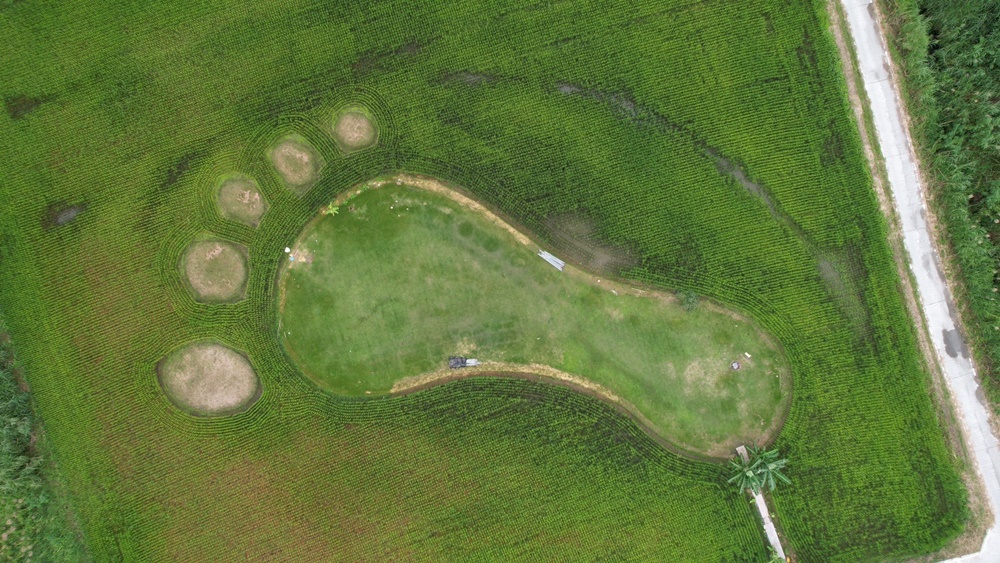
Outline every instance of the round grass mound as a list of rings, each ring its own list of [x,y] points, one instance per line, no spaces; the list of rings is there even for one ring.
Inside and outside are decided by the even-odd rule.
[[[244,411],[257,401],[261,393],[260,382],[248,359],[236,350],[214,342],[197,342],[179,348],[162,359],[157,366],[158,378],[165,393],[171,401],[181,409],[198,416],[224,416]]]
[[[186,251],[182,260],[182,271],[190,289],[197,301],[209,303],[230,302],[242,300],[248,275],[246,263],[246,249],[240,245],[220,240],[206,240],[193,242]]]
[[[319,178],[323,163],[322,157],[318,153],[304,138],[296,135],[289,135],[282,139],[270,150],[269,157],[280,178],[287,188],[300,195],[308,191],[316,182]]]
[[[257,184],[252,178],[240,176],[233,176],[222,179],[217,192],[217,203],[221,214],[224,218],[256,227],[267,210],[269,205],[260,190]]]
[[[338,143],[345,152],[351,152],[364,149],[373,146],[377,140],[377,129],[371,117],[359,109],[353,108],[341,113],[336,117],[333,132]]]

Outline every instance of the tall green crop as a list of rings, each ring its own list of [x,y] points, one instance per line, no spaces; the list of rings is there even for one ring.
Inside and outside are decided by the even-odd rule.
[[[936,550],[963,529],[966,498],[943,438],[849,109],[822,2],[634,2],[611,9],[599,2],[344,2],[96,4],[67,2],[52,8],[29,0],[0,8],[0,99],[0,298],[90,549],[98,560],[479,558],[500,559],[608,558],[757,561],[767,558],[759,522],[719,465],[693,462],[667,452],[611,407],[564,389],[507,379],[463,381],[404,397],[347,400],[327,394],[307,383],[279,345],[275,281],[279,262],[305,222],[349,186],[399,170],[436,176],[463,189],[570,260],[602,274],[703,296],[744,312],[780,341],[792,365],[795,397],[778,442],[793,484],[774,491],[775,510],[791,549],[801,561],[849,561],[904,557]],[[156,382],[155,363],[179,345],[206,337],[245,351],[261,379],[264,393],[252,409],[229,418],[194,418],[173,407]],[[247,296],[237,303],[194,302],[177,266],[190,241],[208,235],[247,246]],[[267,151],[288,134],[301,135],[325,161],[321,179],[301,196],[285,188],[267,160]],[[257,228],[221,218],[214,199],[219,178],[234,172],[254,178],[271,206]],[[344,156],[330,134],[332,116],[344,106],[363,107],[379,122],[378,145]]]

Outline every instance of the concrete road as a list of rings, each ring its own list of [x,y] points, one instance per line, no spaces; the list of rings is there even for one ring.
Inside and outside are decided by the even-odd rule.
[[[870,0],[840,0],[847,11],[850,34],[854,41],[877,132],[877,138],[886,161],[889,182],[895,207],[901,221],[905,247],[934,348],[946,379],[957,414],[963,425],[964,437],[977,471],[982,477],[995,521],[978,553],[951,560],[966,562],[1000,562],[1000,507],[1000,444],[991,431],[984,394],[979,387],[968,351],[956,326],[957,318],[951,294],[943,274],[938,253],[928,230],[924,189],[917,171],[911,139],[902,114],[900,99],[891,78],[888,50]]]

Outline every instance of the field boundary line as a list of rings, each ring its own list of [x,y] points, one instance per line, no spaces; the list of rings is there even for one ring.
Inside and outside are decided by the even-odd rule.
[[[872,0],[839,0],[847,14],[847,27],[852,38],[875,128],[879,149],[885,161],[886,175],[910,267],[923,310],[927,331],[961,425],[964,440],[974,466],[985,487],[988,503],[994,517],[979,551],[949,561],[964,562],[988,561],[990,554],[1000,553],[1000,527],[995,517],[1000,511],[1000,442],[992,432],[989,411],[976,377],[976,371],[961,334],[961,324],[928,220],[927,198],[902,101],[880,16]]]

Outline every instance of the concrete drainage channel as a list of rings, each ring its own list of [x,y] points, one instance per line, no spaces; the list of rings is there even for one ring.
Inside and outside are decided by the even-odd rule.
[[[926,221],[926,204],[910,136],[904,122],[899,95],[892,77],[892,66],[876,9],[870,0],[840,0],[847,13],[848,25],[855,47],[876,128],[878,142],[885,160],[894,206],[899,217],[906,251],[916,283],[917,291],[937,358],[945,376],[957,416],[962,422],[963,435],[977,472],[983,481],[994,520],[979,552],[950,560],[956,562],[991,562],[1000,560],[1000,451],[1000,443],[991,431],[988,408],[977,383],[974,368],[957,329],[951,293],[946,284],[937,252]]]

